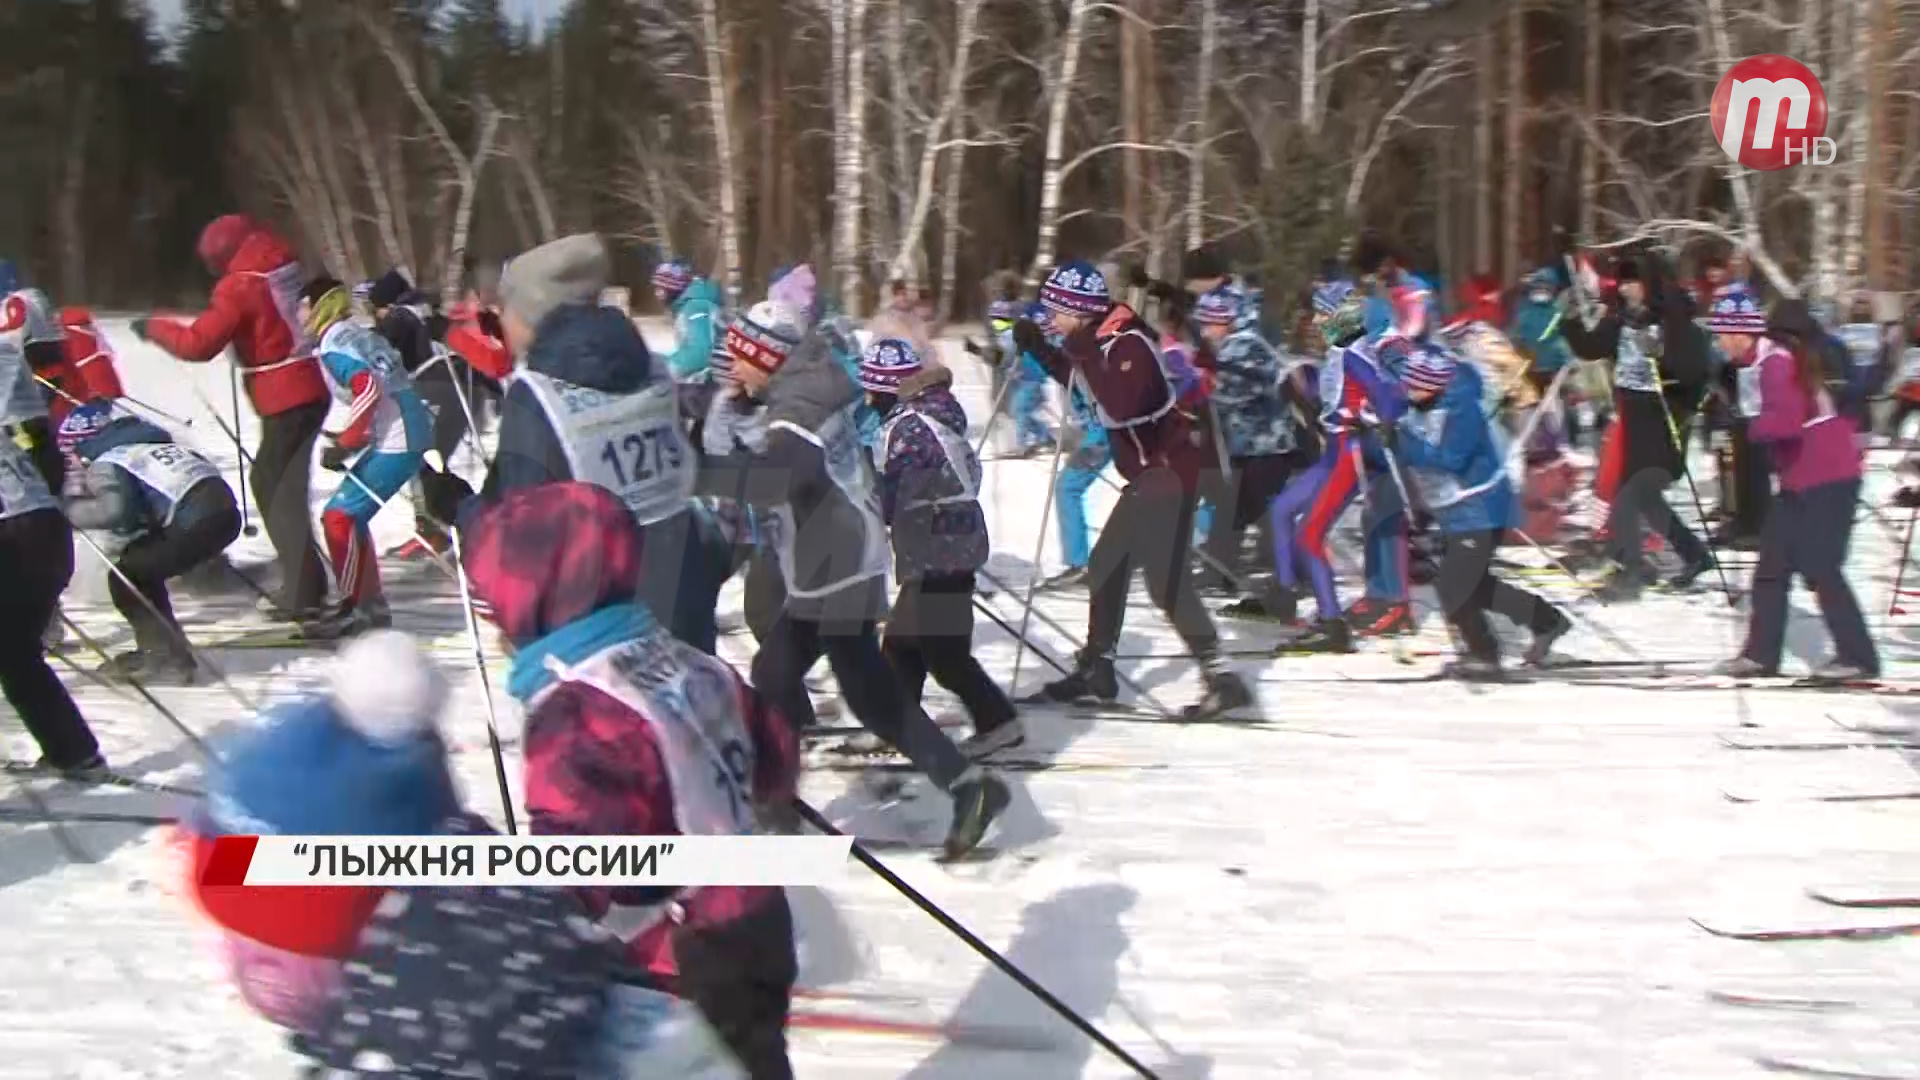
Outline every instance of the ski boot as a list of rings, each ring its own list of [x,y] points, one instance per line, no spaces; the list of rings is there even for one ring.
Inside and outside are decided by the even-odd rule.
[[[1350,627],[1366,626],[1377,614],[1381,603],[1374,598],[1363,596],[1347,607],[1342,614],[1342,620]]]
[[[1415,631],[1410,605],[1404,602],[1383,603],[1376,601],[1372,620],[1360,625],[1358,632],[1362,637],[1391,637],[1404,635]]]
[[[1000,752],[1016,748],[1024,744],[1025,738],[1024,725],[1016,716],[980,729],[960,743],[960,748],[970,760],[978,761]]]
[[[199,670],[197,662],[189,655],[160,651],[155,651],[148,654],[145,662],[137,675],[147,686],[188,687],[196,684]]]
[[[1108,656],[1090,656],[1083,652],[1076,655],[1076,665],[1073,671],[1061,679],[1043,686],[1037,697],[1044,701],[1089,705],[1111,704],[1118,698],[1119,688],[1112,658]]]
[[[1444,665],[1441,671],[1443,677],[1472,683],[1495,683],[1505,681],[1505,676],[1500,661],[1495,657],[1478,656],[1470,653]]]
[[[97,752],[84,761],[70,766],[57,766],[43,755],[34,762],[31,772],[74,781],[84,781],[89,780],[108,770],[109,766],[104,756]]]
[[[1309,625],[1303,633],[1281,644],[1276,651],[1276,655],[1282,656],[1297,653],[1351,654],[1354,650],[1351,630],[1345,620],[1321,618]]]
[[[1601,586],[1594,590],[1593,597],[1601,603],[1606,604],[1636,601],[1640,599],[1648,583],[1645,573],[1616,569]]]
[[[1685,591],[1691,589],[1698,579],[1714,567],[1713,555],[1709,552],[1686,564],[1667,581],[1669,588],[1676,591]]]
[[[1736,680],[1746,680],[1758,678],[1771,678],[1779,675],[1778,667],[1768,667],[1743,655],[1737,655],[1731,659],[1715,665],[1711,674]]]
[[[1081,586],[1085,583],[1087,572],[1086,567],[1069,567],[1060,573],[1044,579],[1038,588],[1042,592],[1055,592]]]
[[[1265,591],[1265,595],[1246,598],[1221,608],[1219,613],[1222,617],[1270,622],[1286,626],[1295,626],[1299,624],[1297,594],[1290,590],[1276,586]]]
[[[117,654],[92,669],[93,675],[105,681],[116,684],[124,684],[143,675],[156,657],[147,650],[137,647]]]
[[[1556,609],[1552,613],[1554,622],[1549,629],[1536,631],[1523,657],[1523,666],[1538,668],[1547,667],[1552,648],[1563,637],[1572,630],[1573,624],[1565,614]]]
[[[50,653],[56,653],[62,651],[67,643],[69,632],[63,619],[57,613],[55,618],[50,622],[42,635],[43,648]]]
[[[1826,685],[1842,685],[1874,681],[1880,678],[1880,671],[1875,668],[1835,659],[1817,666],[1810,671],[1808,679],[1810,683]]]
[[[944,855],[947,860],[961,859],[974,850],[980,843],[991,824],[1011,803],[1011,794],[1004,782],[992,773],[973,766],[965,772],[950,790],[953,808],[953,819],[944,842]]]
[[[379,595],[359,604],[357,608],[369,629],[390,629],[393,624],[390,606],[384,595]]]
[[[273,622],[299,624],[323,617],[328,613],[324,605],[302,608],[292,608],[284,605],[278,598],[268,596],[260,598],[256,606],[258,611]]]
[[[347,601],[339,606],[315,617],[300,621],[294,633],[295,640],[305,642],[331,642],[354,636],[370,628],[369,623],[352,601]]]
[[[1181,716],[1184,721],[1201,721],[1217,718],[1254,704],[1254,698],[1250,689],[1237,673],[1222,668],[1217,658],[1203,661],[1207,668],[1205,676],[1205,693],[1200,701],[1183,709]]]

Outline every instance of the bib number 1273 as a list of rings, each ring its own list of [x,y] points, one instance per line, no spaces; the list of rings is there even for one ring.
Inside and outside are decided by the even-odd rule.
[[[641,432],[632,433],[618,439],[607,439],[600,457],[612,469],[617,483],[621,486],[648,481],[664,471],[679,469],[683,463],[682,450],[670,429],[664,426],[657,426]]]

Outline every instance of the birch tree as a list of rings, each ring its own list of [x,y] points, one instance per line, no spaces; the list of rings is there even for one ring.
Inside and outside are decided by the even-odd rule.
[[[1206,150],[1209,134],[1209,121],[1215,53],[1217,48],[1217,0],[1200,0],[1200,29],[1193,111],[1188,130],[1196,148],[1190,157],[1188,172],[1186,245],[1188,250],[1198,249],[1206,239]]]
[[[715,149],[715,166],[720,204],[718,226],[722,277],[732,298],[737,302],[740,288],[740,246],[737,197],[733,161],[732,134],[726,89],[727,48],[722,36],[717,0],[700,0],[700,28],[706,67],[707,102]]]
[[[953,55],[948,70],[948,78],[937,111],[927,123],[911,188],[902,188],[903,198],[910,189],[912,197],[902,218],[897,247],[887,273],[888,281],[909,278],[918,286],[924,260],[914,256],[922,251],[925,225],[933,200],[937,166],[942,150],[964,150],[964,133],[950,139],[943,138],[947,129],[962,112],[974,44],[978,34],[978,19],[983,0],[955,0],[956,24]],[[897,108],[894,120],[897,147],[905,148],[906,128]],[[958,153],[951,171],[957,171]]]
[[[1068,0],[1068,15],[1065,29],[1059,40],[1057,63],[1048,87],[1048,112],[1040,205],[1036,230],[1036,254],[1028,275],[1031,287],[1055,262],[1061,186],[1066,165],[1063,161],[1069,108],[1075,86],[1088,19],[1093,6],[1092,0]]]
[[[845,55],[844,109],[839,121],[845,131],[840,140],[834,200],[835,247],[834,260],[843,310],[848,316],[857,318],[861,311],[861,219],[865,210],[863,191],[867,97],[865,17],[869,0],[830,0],[839,50]]]

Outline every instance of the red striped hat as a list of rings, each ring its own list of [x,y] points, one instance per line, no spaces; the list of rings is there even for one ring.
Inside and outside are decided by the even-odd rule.
[[[726,347],[736,364],[745,363],[769,375],[777,372],[800,342],[804,334],[804,326],[799,312],[786,305],[763,300],[727,328]]]

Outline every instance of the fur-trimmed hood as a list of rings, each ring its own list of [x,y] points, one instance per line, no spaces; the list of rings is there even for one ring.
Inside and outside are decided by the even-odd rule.
[[[937,390],[945,390],[949,392],[953,381],[953,372],[939,363],[928,363],[916,374],[901,381],[897,394],[898,399],[903,402],[913,401]]]

